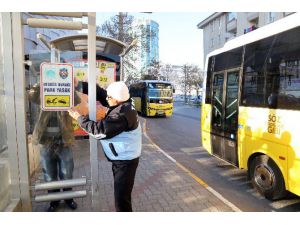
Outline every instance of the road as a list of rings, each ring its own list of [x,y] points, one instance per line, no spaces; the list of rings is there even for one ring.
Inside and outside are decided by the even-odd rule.
[[[243,211],[252,212],[263,212],[274,211],[291,212],[300,211],[300,198],[291,194],[284,199],[272,202],[259,195],[252,187],[250,183],[247,179],[246,171],[237,168],[221,160],[210,155],[201,147],[200,126],[200,107],[186,105],[182,103],[175,103],[173,116],[168,118],[146,118],[147,124],[147,134],[158,146],[177,161],[187,168],[230,202]]]

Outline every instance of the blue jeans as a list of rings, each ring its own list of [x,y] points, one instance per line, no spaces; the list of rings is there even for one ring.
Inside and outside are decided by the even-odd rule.
[[[70,147],[65,146],[62,144],[59,145],[55,147],[57,147],[55,151],[48,146],[46,145],[40,145],[40,153],[42,170],[44,175],[44,179],[46,182],[57,181],[59,177],[60,180],[68,179],[72,179],[74,166],[72,151]],[[48,191],[49,193],[54,192],[60,192],[59,188],[54,190],[50,190]],[[58,201],[53,201],[49,204],[52,205],[56,205],[60,202]],[[68,191],[72,190],[72,188],[64,188],[63,191]],[[67,202],[74,200],[72,199],[66,199]]]
[[[58,177],[61,180],[68,179],[72,179],[74,166],[72,151],[70,147],[59,145],[56,151],[52,151],[48,146],[44,145],[40,145],[40,153],[42,170],[44,175],[44,178],[46,182],[54,181],[58,181]]]

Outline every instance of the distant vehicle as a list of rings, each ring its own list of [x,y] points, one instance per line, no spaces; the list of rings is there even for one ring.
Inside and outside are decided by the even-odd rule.
[[[300,33],[300,13],[295,13],[284,18],[227,42],[223,48],[215,50],[207,56],[205,68],[206,74],[201,118],[203,147],[210,153],[237,166],[242,169],[248,169],[248,174],[254,187],[268,199],[272,200],[284,197],[287,190],[300,196],[300,121]]]
[[[130,94],[134,101],[136,110],[144,116],[171,116],[173,112],[173,87],[170,82],[154,80],[146,80],[130,85],[129,90]]]
[[[173,97],[174,101],[184,101],[184,97],[181,95],[174,95]]]
[[[202,101],[202,97],[203,96],[199,95],[193,99],[193,104],[197,104],[198,105],[199,103],[199,106]]]

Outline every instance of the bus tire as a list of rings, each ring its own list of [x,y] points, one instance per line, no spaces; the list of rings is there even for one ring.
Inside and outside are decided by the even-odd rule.
[[[254,158],[250,164],[249,173],[251,182],[254,187],[260,194],[264,196],[269,200],[276,200],[282,198],[286,195],[286,191],[283,176],[279,168],[276,164],[271,158],[266,155],[261,155]]]

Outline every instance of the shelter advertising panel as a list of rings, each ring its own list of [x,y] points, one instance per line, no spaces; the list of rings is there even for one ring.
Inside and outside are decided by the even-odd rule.
[[[107,88],[109,84],[115,81],[116,81],[116,63],[102,60],[96,60],[96,83],[101,87],[105,89]],[[68,63],[72,64],[74,68],[74,76],[80,81],[88,81],[88,64],[87,60],[83,59],[76,59],[68,61]],[[81,94],[81,102],[80,104],[75,107],[77,107],[81,110],[83,114],[88,114],[88,104],[87,102],[88,96],[84,94]],[[87,133],[81,129],[75,120],[73,121],[74,133],[77,136],[87,135]],[[96,103],[98,108],[98,106],[101,103],[97,101]],[[98,112],[97,114],[97,119],[98,117]]]

